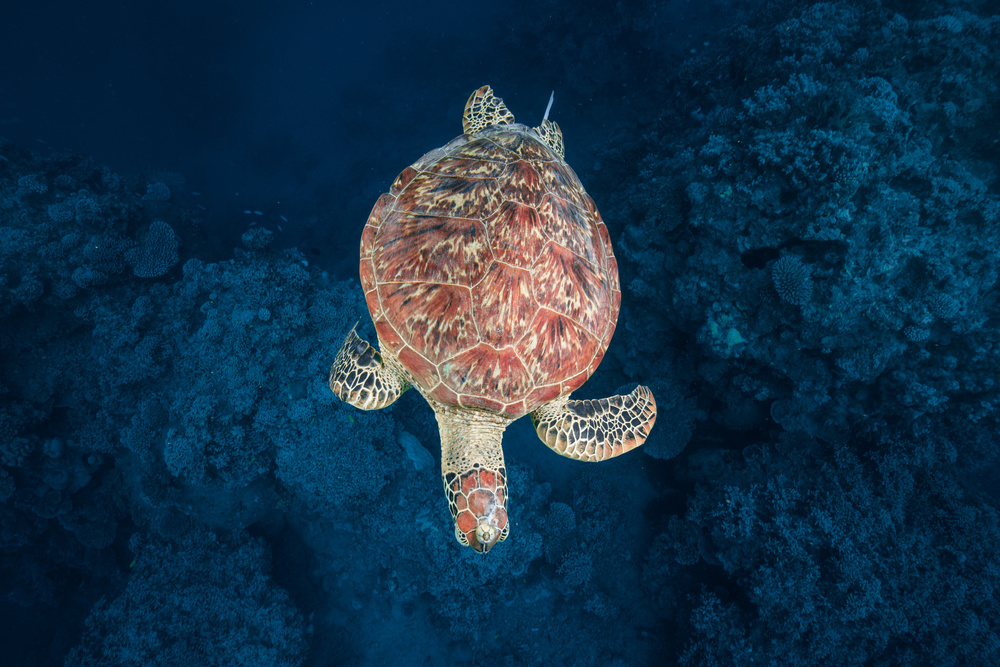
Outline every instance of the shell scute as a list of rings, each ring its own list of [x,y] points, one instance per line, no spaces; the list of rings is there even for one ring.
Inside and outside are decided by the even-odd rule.
[[[526,414],[525,401],[523,400],[507,404],[503,408],[501,413],[512,416]]]
[[[602,346],[606,349],[612,338],[616,328],[617,317],[620,309],[621,297],[621,292],[616,289],[611,292],[612,299],[610,316],[606,332],[602,340]]]
[[[538,138],[529,135],[525,132],[499,132],[489,136],[490,140],[506,151],[517,155],[523,159],[541,162],[561,162],[560,158]]]
[[[362,232],[360,255],[362,261],[366,260],[370,261],[375,250],[375,245],[377,241],[378,231],[378,227],[371,224],[366,224]]]
[[[532,274],[532,291],[541,305],[570,318],[581,325],[591,334],[599,338],[603,333],[611,301],[610,294],[605,278],[599,273],[594,265],[560,245],[552,243],[542,255]]]
[[[532,275],[526,270],[498,262],[481,281],[472,288],[474,315],[481,340],[497,349],[511,345],[524,335],[539,305],[532,296]]]
[[[611,244],[610,235],[606,225],[602,220],[596,225],[597,229],[605,255],[605,257],[613,257],[613,252]]]
[[[599,340],[582,326],[565,316],[547,308],[541,308],[529,328],[528,332],[515,347],[519,356],[525,363],[531,378],[536,385],[550,384],[553,379],[560,379],[574,376],[589,367],[595,355],[604,353]]]
[[[403,348],[406,344],[399,332],[386,320],[384,316],[380,316],[374,324],[380,343],[388,348],[395,353]]]
[[[497,163],[501,165],[506,165],[510,158],[510,152],[487,137],[480,137],[482,138],[473,139],[462,145],[454,152],[453,157],[465,158],[473,160],[482,160]]]
[[[586,206],[583,198],[587,196],[573,169],[567,163],[557,163],[548,166],[542,173],[542,177],[545,188],[550,192],[557,192],[579,206]]]
[[[388,193],[383,193],[379,198],[374,205],[367,221],[366,229],[370,226],[377,230],[388,212],[391,211],[395,201],[395,196]]]
[[[498,350],[484,343],[480,344],[455,356],[439,366],[443,383],[462,395],[471,399],[488,400],[492,406],[495,401],[493,397],[503,396],[517,398],[524,396],[533,388],[527,369],[513,349],[509,347]],[[498,406],[502,410],[503,404],[499,402]]]
[[[407,368],[413,380],[421,386],[427,387],[436,385],[440,381],[440,377],[437,367],[416,351],[411,346],[405,346],[397,355],[398,360]]]
[[[586,368],[578,374],[563,381],[561,387],[561,393],[567,393],[572,391],[583,384],[589,378],[593,371],[599,364],[601,359],[601,355],[596,355],[596,363],[592,362],[590,367]]]
[[[498,260],[520,268],[528,269],[534,264],[546,241],[543,227],[539,220],[538,212],[535,208],[509,200],[501,203],[485,220],[493,255]]]
[[[359,276],[363,289],[367,292],[375,289],[376,284],[374,264],[370,256],[363,256],[360,263],[360,269]]]
[[[505,200],[509,200],[529,206],[536,207],[541,203],[542,196],[546,192],[545,185],[539,171],[545,171],[529,161],[521,159],[510,162],[504,170],[501,183],[503,183],[502,193]]]
[[[381,301],[377,289],[374,288],[365,292],[365,297],[366,303],[373,318],[384,318]]]
[[[419,173],[412,165],[403,170],[394,181],[390,188],[390,192],[382,197],[388,196],[395,198],[413,179]]]
[[[440,174],[460,178],[485,179],[496,179],[501,177],[507,165],[504,161],[496,161],[461,155],[447,156],[434,164],[428,165],[427,171],[436,174]]]
[[[607,254],[607,266],[608,268],[606,274],[608,275],[610,288],[614,291],[620,292],[620,287],[617,263],[617,261],[613,254]],[[612,313],[612,320],[617,320],[618,311],[618,306],[616,305]],[[620,301],[620,293],[619,295],[619,303]]]
[[[470,178],[426,172],[416,175],[399,195],[395,203],[395,211],[434,216],[443,216],[479,219],[482,210],[489,208],[500,187],[497,180],[484,178]]]
[[[492,259],[489,249],[485,226],[477,219],[429,216],[396,213],[384,224],[378,239],[381,247],[375,258],[375,274],[379,282],[412,282],[421,281],[468,285],[481,279]]]
[[[380,297],[387,314],[392,312],[400,338],[436,365],[456,352],[474,346],[478,341],[478,335],[472,314],[471,294],[468,288],[444,284],[419,282],[415,283],[392,283],[379,286]]]
[[[459,395],[443,383],[439,383],[428,392],[429,397],[443,404],[450,405],[459,405]]]
[[[562,197],[547,192],[538,208],[540,219],[545,220],[545,232],[547,237],[597,266],[604,266],[602,248],[597,230],[591,218],[577,207]]]
[[[462,407],[493,412],[499,414],[503,413],[504,405],[501,401],[474,395],[463,394],[459,396],[458,405]]]
[[[525,401],[524,412],[529,412],[540,406],[553,400],[559,396],[561,391],[561,385],[557,382],[555,383],[536,387],[528,396]]]

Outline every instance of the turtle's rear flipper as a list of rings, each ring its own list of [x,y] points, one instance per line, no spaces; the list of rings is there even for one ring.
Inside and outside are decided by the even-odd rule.
[[[507,108],[501,99],[495,96],[490,86],[486,85],[481,87],[472,93],[467,101],[463,115],[463,132],[467,134],[474,134],[491,125],[508,125],[514,123],[514,116]]]
[[[654,424],[656,417],[656,404],[651,391],[643,386],[637,386],[630,394],[623,396],[619,395],[597,400],[569,400],[565,396],[540,407],[531,414],[532,421],[541,440],[554,451],[567,457],[583,461],[602,461],[619,455],[643,444]]]
[[[366,410],[374,410],[386,407],[394,402],[410,385],[404,373],[391,365],[384,364],[379,352],[355,333],[356,325],[348,334],[331,368],[329,379],[330,388],[336,396],[355,407]]]

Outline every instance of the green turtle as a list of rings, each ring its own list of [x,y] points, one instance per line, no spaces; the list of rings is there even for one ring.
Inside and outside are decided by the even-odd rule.
[[[378,351],[351,330],[331,367],[330,388],[339,398],[362,410],[381,409],[393,403],[409,386],[417,389],[434,410],[440,430],[442,477],[458,541],[483,554],[509,534],[507,477],[501,443],[507,425],[529,413],[539,438],[555,452],[580,461],[603,461],[642,445],[656,420],[655,400],[648,388],[639,385],[631,393],[597,400],[569,400],[598,367],[615,330],[621,297],[617,266],[606,225],[573,170],[565,162],[561,130],[546,117],[537,129],[520,125],[488,85],[471,94],[463,114],[463,134],[405,169],[375,204],[361,237],[360,278],[379,342]]]

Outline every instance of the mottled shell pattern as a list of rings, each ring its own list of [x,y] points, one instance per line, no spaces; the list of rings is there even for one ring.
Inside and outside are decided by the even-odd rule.
[[[594,203],[562,156],[559,128],[546,121],[543,129],[557,133],[559,142],[544,142],[536,129],[512,122],[473,128],[405,169],[375,205],[364,229],[361,246],[361,281],[381,345],[395,356],[424,396],[441,404],[484,409],[515,419],[581,386],[598,367],[614,332],[621,298],[617,267],[607,229]]]

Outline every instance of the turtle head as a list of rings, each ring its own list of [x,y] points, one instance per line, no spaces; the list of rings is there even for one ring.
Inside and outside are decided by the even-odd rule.
[[[497,542],[505,540],[509,531],[506,507],[507,488],[504,470],[489,470],[475,466],[473,469],[461,474],[450,473],[446,476],[445,485],[450,510],[454,521],[456,538],[462,544],[471,547],[479,553],[487,553]]]

